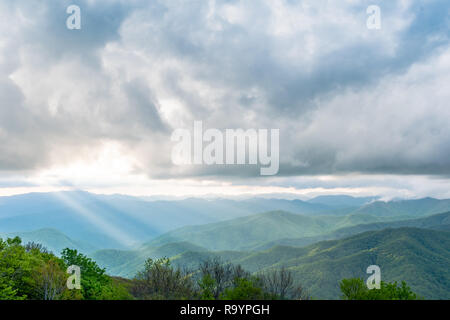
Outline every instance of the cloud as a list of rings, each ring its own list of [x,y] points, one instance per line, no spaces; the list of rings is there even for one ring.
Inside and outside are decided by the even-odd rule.
[[[382,30],[376,31],[366,29],[366,7],[375,1],[234,1],[216,0],[189,2],[177,1],[78,1],[82,14],[82,30],[68,30],[65,25],[67,1],[3,1],[0,7],[3,18],[0,27],[0,171],[32,172],[93,157],[108,143],[120,144],[124,153],[134,158],[133,170],[153,178],[202,177],[210,176],[222,179],[257,176],[259,171],[253,167],[173,167],[170,158],[171,150],[170,133],[175,128],[191,128],[194,120],[201,120],[209,128],[280,128],[280,176],[360,173],[365,174],[407,174],[450,175],[449,94],[445,84],[449,83],[450,59],[448,1],[433,0],[423,4],[413,1],[378,1],[382,11]]]

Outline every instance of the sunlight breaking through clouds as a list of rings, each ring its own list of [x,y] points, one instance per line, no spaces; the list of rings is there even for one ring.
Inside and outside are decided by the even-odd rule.
[[[122,243],[126,246],[131,247],[137,243],[138,243],[137,239],[133,238],[132,235],[126,233],[120,228],[112,224],[106,219],[100,218],[96,212],[93,212],[85,208],[81,205],[77,199],[73,199],[70,195],[74,195],[73,193],[67,194],[62,192],[58,192],[53,194],[65,204],[75,211],[78,214],[88,221],[94,226],[107,235],[118,242],[118,243]]]

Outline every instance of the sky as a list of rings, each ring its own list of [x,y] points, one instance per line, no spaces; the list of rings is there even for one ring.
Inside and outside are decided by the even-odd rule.
[[[212,0],[164,1],[122,0],[99,1],[93,0],[1,0],[0,5],[0,196],[24,193],[78,189],[107,194],[118,193],[141,196],[211,196],[273,195],[290,198],[306,198],[322,194],[376,195],[387,199],[425,197],[450,198],[450,44],[450,4],[448,0],[376,0],[310,1],[280,0],[264,1]],[[176,166],[172,161],[172,132],[178,128],[192,128],[194,121],[202,121],[204,127],[219,129],[280,129],[279,172],[273,176],[260,176],[258,167],[250,165],[204,165]],[[68,5],[80,7],[81,29],[67,29]],[[369,29],[367,8],[372,4],[380,8],[381,29]]]

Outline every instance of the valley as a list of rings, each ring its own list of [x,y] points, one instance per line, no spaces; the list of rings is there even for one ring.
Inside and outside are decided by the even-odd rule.
[[[380,266],[385,281],[407,281],[415,291],[424,297],[434,299],[450,299],[450,275],[448,269],[450,262],[450,201],[431,198],[385,202],[370,198],[359,199],[346,196],[320,197],[309,201],[269,199],[227,200],[188,199],[175,201],[154,201],[122,196],[100,196],[82,192],[61,194],[32,194],[16,197],[0,198],[0,238],[19,236],[24,243],[35,242],[58,254],[65,248],[71,248],[88,255],[112,276],[132,278],[142,269],[147,259],[170,258],[173,265],[196,271],[201,262],[216,258],[242,267],[255,274],[269,270],[284,267],[291,271],[297,282],[302,284],[314,298],[339,299],[338,281],[344,278],[365,277],[365,268],[373,263]],[[107,225],[95,228],[87,212],[95,212],[98,218],[94,222]],[[113,234],[120,229],[121,235]]]

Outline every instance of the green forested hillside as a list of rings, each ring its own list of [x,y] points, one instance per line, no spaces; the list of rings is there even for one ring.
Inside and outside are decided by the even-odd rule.
[[[264,251],[278,245],[293,247],[298,247],[310,245],[324,240],[339,239],[352,236],[366,231],[405,227],[438,228],[444,229],[450,218],[450,213],[446,213],[423,218],[384,223],[364,224],[351,227],[343,228],[316,236],[295,238],[284,238],[263,243],[267,233],[273,237],[277,236],[282,237],[288,234],[295,234],[310,226],[306,223],[301,225],[300,222],[317,222],[311,218],[279,212],[275,212],[246,218],[247,224],[236,224],[243,219],[233,220],[225,223],[202,226],[197,231],[186,228],[180,230],[185,238],[203,243],[205,247],[195,245],[188,242],[169,242],[179,237],[164,236],[146,245],[135,251],[103,250],[97,252],[91,256],[111,274],[129,277],[133,276],[143,264],[146,258],[172,257],[177,261],[194,269],[199,261],[215,256],[221,256],[228,260],[234,260],[252,256],[258,256],[259,252],[250,251]],[[231,245],[243,247],[247,250],[234,251],[230,250],[207,251],[205,246],[222,241],[225,248]],[[278,252],[270,251],[272,255],[269,260],[278,261],[285,260],[284,256],[280,257]],[[281,229],[270,230],[273,224]],[[258,229],[254,227],[253,221],[259,223]],[[256,267],[248,266],[252,270],[259,268],[258,263]],[[281,216],[287,220],[276,219]],[[290,249],[297,252],[297,248]],[[299,229],[293,231],[294,227]],[[188,233],[186,229],[192,230]]]
[[[187,242],[174,242],[155,247],[157,246],[143,246],[138,250],[132,251],[108,249],[106,250],[100,250],[92,254],[91,257],[101,266],[106,268],[108,273],[112,275],[117,275],[125,277],[132,277],[136,275],[137,271],[143,267],[145,260],[149,258],[156,259],[164,257],[173,257],[185,252],[196,252],[200,253],[206,251],[206,249]]]
[[[147,254],[175,254],[171,259],[149,260],[137,270],[145,270],[131,280],[112,278],[106,275],[104,270],[98,267],[97,263],[74,250],[66,249],[62,251],[62,259],[50,254],[41,246],[22,246],[19,238],[0,241],[0,250],[4,259],[0,260],[0,270],[8,276],[0,278],[0,299],[49,299],[48,284],[57,285],[57,291],[49,298],[54,299],[109,299],[158,298],[161,287],[156,290],[151,281],[161,280],[149,278],[157,274],[151,270],[167,269],[166,275],[179,284],[176,290],[165,287],[164,298],[188,297],[198,299],[211,297],[203,285],[196,286],[197,273],[206,271],[198,266],[204,261],[217,257],[238,267],[229,270],[240,270],[241,280],[227,283],[231,291],[223,291],[221,298],[233,297],[237,299],[249,297],[250,290],[243,296],[237,293],[249,286],[259,293],[251,296],[255,298],[271,298],[269,282],[257,282],[267,276],[285,270],[293,279],[292,286],[300,286],[308,292],[301,295],[321,299],[339,299],[341,295],[339,284],[342,279],[359,278],[367,278],[365,271],[369,265],[378,265],[381,269],[381,276],[384,283],[406,281],[414,292],[427,299],[450,299],[450,251],[450,232],[415,228],[396,228],[362,233],[348,238],[330,241],[324,241],[302,248],[279,246],[260,252],[209,252],[188,243],[171,244],[160,248],[148,248]],[[65,284],[68,276],[64,269],[74,264],[82,267],[82,291],[67,291]],[[130,262],[138,257],[135,252],[105,250],[97,253],[97,257],[114,264],[118,255]],[[209,264],[208,270],[224,270]],[[171,267],[172,265],[181,270],[187,270],[180,273]],[[251,271],[252,276],[243,270]],[[202,278],[205,282],[210,278]]]
[[[450,232],[410,228],[398,228],[364,233],[344,239],[320,242],[304,248],[296,248],[280,246],[258,253],[252,253],[245,257],[234,261],[255,272],[263,269],[286,266],[294,272],[298,281],[308,288],[313,296],[321,298],[338,298],[339,289],[338,284],[339,279],[345,278],[362,277],[367,278],[365,271],[368,266],[374,264],[380,266],[382,273],[382,279],[387,281],[404,280],[408,282],[415,291],[426,298],[445,299],[450,299]]]
[[[58,230],[73,239],[82,239],[94,246],[103,249],[131,249],[136,245],[172,230],[185,226],[212,223],[273,210],[283,210],[303,214],[314,214],[319,212],[332,211],[333,208],[320,204],[310,203],[299,200],[265,199],[256,198],[238,201],[225,199],[199,199],[194,198],[170,201],[146,201],[141,198],[121,195],[99,195],[81,191],[69,191],[65,192],[33,193],[4,197],[0,197],[0,233],[7,233],[19,231],[30,231],[45,228],[52,228]],[[97,222],[93,223],[89,217],[95,217]],[[101,228],[108,224],[108,228]],[[104,230],[115,230],[110,232]]]
[[[298,247],[306,246],[320,241],[338,239],[351,236],[362,232],[380,230],[388,228],[413,227],[446,231],[450,231],[450,212],[445,212],[447,213],[438,214],[423,218],[388,222],[372,223],[359,224],[354,226],[341,228],[319,236],[295,238],[287,238],[265,243],[258,247],[254,248],[256,250],[265,250],[277,245],[284,245]]]
[[[213,258],[241,265],[247,270],[256,273],[286,266],[300,283],[316,298],[339,298],[338,281],[345,278],[366,277],[365,270],[371,263],[381,266],[383,281],[405,280],[418,293],[426,298],[450,299],[449,265],[450,200],[428,199],[384,202],[378,201],[366,204],[356,209],[345,206],[356,203],[356,199],[338,198],[319,199],[317,203],[278,201],[248,201],[239,205],[242,210],[251,210],[264,206],[280,206],[305,210],[305,214],[275,211],[243,216],[239,210],[238,218],[212,223],[174,229],[155,238],[161,231],[147,233],[152,240],[131,250],[117,249],[98,250],[91,244],[67,236],[58,230],[48,228],[27,232],[3,233],[0,237],[20,236],[24,243],[32,241],[42,244],[57,255],[65,248],[75,249],[91,257],[110,275],[131,278],[144,267],[146,259],[170,258],[174,265],[196,271],[200,262]],[[221,200],[209,205],[232,209],[236,202]],[[182,202],[193,210],[203,203],[191,199]],[[151,204],[159,209],[165,208],[166,203]],[[144,238],[146,233],[144,229],[139,237]],[[119,210],[125,212],[126,204]],[[221,217],[227,215],[223,210]],[[164,214],[163,209],[158,215]]]
[[[201,262],[211,258],[218,257],[225,261],[242,265],[245,269],[255,273],[285,266],[294,274],[297,282],[302,284],[315,298],[334,299],[339,298],[339,290],[338,281],[344,278],[369,277],[364,272],[369,265],[375,264],[381,267],[383,281],[397,281],[404,280],[408,282],[414,291],[426,298],[443,299],[450,299],[450,274],[448,266],[450,265],[450,232],[413,228],[397,228],[362,233],[338,240],[324,241],[305,247],[299,248],[287,246],[277,246],[267,250],[257,252],[251,251],[225,251],[185,250],[181,245],[178,251],[172,251],[173,255],[159,248],[153,250],[163,256],[170,257],[175,265],[185,267],[196,270]],[[136,256],[125,256],[126,263],[120,265],[108,264],[107,260],[98,252],[95,259],[110,272],[124,276],[132,277],[134,272],[142,268],[144,255]],[[117,254],[113,253],[111,257],[116,261]]]
[[[278,246],[262,252],[251,252],[229,260],[233,263],[242,265],[245,269],[255,272],[285,266],[294,273],[296,280],[309,290],[313,297],[327,299],[339,299],[339,288],[338,283],[340,279],[357,277],[368,278],[365,272],[367,267],[374,264],[380,266],[382,273],[382,279],[386,281],[397,281],[404,280],[410,284],[414,291],[428,299],[450,299],[450,272],[448,267],[450,263],[450,232],[410,228],[400,228],[364,233],[345,239],[320,242],[307,247],[299,248],[284,246]],[[173,261],[179,265],[192,265],[198,256],[189,252],[175,257]]]
[[[0,234],[0,238],[13,238],[17,236],[21,238],[23,243],[34,242],[44,245],[47,249],[55,253],[55,254],[59,254],[63,249],[68,248],[79,250],[80,252],[90,253],[100,249],[88,243],[78,240],[72,239],[67,236],[61,232],[55,229],[47,228],[37,230],[28,232],[15,232]]]
[[[273,211],[264,213],[217,223],[198,226],[186,227],[169,232],[149,242],[149,245],[156,246],[176,241],[188,241],[197,245],[202,246],[210,250],[249,250],[265,242],[290,237],[303,237],[319,235],[330,231],[341,225],[346,225],[344,216],[325,216],[313,217],[290,213],[282,211]]]
[[[33,243],[23,244],[19,237],[4,239],[0,238],[0,300],[111,300],[130,299],[134,298],[119,282],[105,274],[105,270],[98,267],[96,262],[77,252],[77,250],[65,249],[60,253],[62,257],[58,257],[39,244]],[[77,266],[79,271],[78,276],[76,270],[72,266]]]
[[[398,220],[401,216],[378,216],[362,213],[352,213],[348,215],[322,215],[314,217],[290,213],[282,211],[273,211],[212,224],[186,227],[169,232],[149,242],[149,246],[158,246],[172,242],[186,241],[206,248],[210,250],[251,250],[269,248],[270,242],[274,245],[287,239],[298,239],[290,243],[285,243],[291,245],[297,241],[297,245],[307,245],[321,240],[336,239],[366,231],[375,230],[391,227],[412,227],[427,228],[431,226],[441,226],[449,223],[448,213],[443,216]]]

